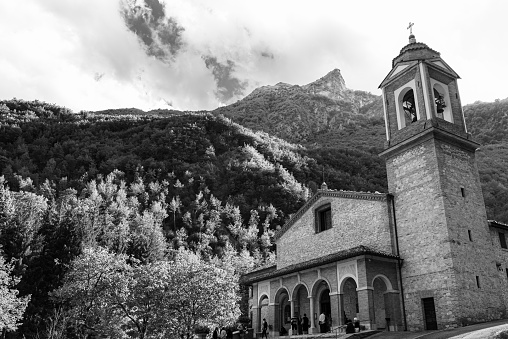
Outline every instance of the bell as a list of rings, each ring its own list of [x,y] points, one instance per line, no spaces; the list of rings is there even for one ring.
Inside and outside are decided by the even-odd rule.
[[[439,101],[437,104],[437,113],[443,113],[444,111],[443,106]]]

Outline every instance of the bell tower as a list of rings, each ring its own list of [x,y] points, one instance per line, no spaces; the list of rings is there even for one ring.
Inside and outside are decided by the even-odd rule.
[[[433,329],[461,326],[471,323],[499,319],[504,316],[505,306],[497,292],[500,282],[495,260],[491,255],[492,243],[490,239],[485,207],[474,152],[479,146],[467,131],[463,114],[457,82],[460,76],[441,58],[440,53],[417,41],[411,32],[408,43],[392,61],[392,69],[379,86],[382,90],[387,138],[384,151],[380,155],[386,159],[389,192],[393,197],[395,220],[398,237],[398,251],[403,261],[401,273],[407,324],[409,330]]]

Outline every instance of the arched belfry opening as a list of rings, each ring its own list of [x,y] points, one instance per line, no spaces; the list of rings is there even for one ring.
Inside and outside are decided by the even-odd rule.
[[[402,106],[404,113],[405,120],[406,126],[418,120],[416,109],[415,98],[413,89],[409,89],[404,95],[402,99]]]
[[[418,103],[417,97],[415,91],[415,81],[413,80],[399,88],[395,92],[395,96],[397,101],[396,105],[397,117],[397,125],[399,130],[408,126],[414,123],[420,119],[420,114],[417,103]]]
[[[451,110],[450,100],[447,86],[431,79],[431,81],[433,88],[433,96],[437,118],[440,118],[453,123],[453,118]]]

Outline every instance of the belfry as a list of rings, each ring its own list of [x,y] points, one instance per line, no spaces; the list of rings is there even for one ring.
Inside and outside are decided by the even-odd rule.
[[[277,254],[276,265],[255,270],[241,277],[242,284],[250,286],[251,321],[255,331],[260,332],[261,319],[266,318],[277,334],[282,326],[294,335],[300,332],[291,327],[291,320],[306,315],[309,319],[308,334],[342,328],[348,320],[357,318],[361,328],[394,331],[448,328],[503,318],[508,304],[508,255],[505,238],[508,225],[487,220],[475,155],[478,145],[467,132],[457,84],[458,74],[441,58],[440,53],[417,41],[411,31],[409,42],[392,61],[391,70],[379,86],[382,91],[386,129],[385,150],[379,155],[386,160],[389,193],[372,193],[330,190],[325,184],[276,234]],[[325,327],[318,320],[323,313],[326,318]]]

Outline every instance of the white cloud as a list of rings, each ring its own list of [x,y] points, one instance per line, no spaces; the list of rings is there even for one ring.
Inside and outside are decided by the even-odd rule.
[[[508,3],[500,0],[448,2],[433,0],[426,3],[402,1],[294,1],[174,0],[165,4],[166,15],[174,18],[185,30],[182,36],[185,45],[170,63],[148,56],[139,40],[126,26],[120,14],[120,2],[99,0],[45,1],[28,0],[22,2],[8,1],[0,3],[0,44],[3,48],[0,57],[0,96],[4,99],[15,97],[31,100],[36,99],[52,102],[78,110],[94,110],[123,107],[135,107],[147,110],[161,105],[166,100],[179,109],[213,109],[220,104],[213,94],[217,89],[211,70],[206,68],[202,56],[215,56],[219,62],[235,61],[234,75],[241,81],[248,81],[247,94],[256,87],[281,81],[301,85],[311,82],[335,68],[340,68],[349,88],[366,90],[378,94],[377,86],[391,68],[391,61],[407,42],[409,20],[415,22],[414,30],[417,40],[442,53],[442,57],[464,78],[459,84],[464,104],[478,100],[490,101],[508,96],[502,81],[508,74],[504,61],[508,48],[504,43],[508,25],[502,16],[508,11]],[[96,74],[104,74],[99,81],[95,80]]]

